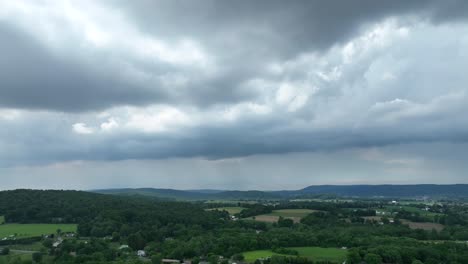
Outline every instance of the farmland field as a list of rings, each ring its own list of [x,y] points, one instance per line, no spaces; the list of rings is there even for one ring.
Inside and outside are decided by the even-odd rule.
[[[253,220],[261,222],[274,223],[275,223],[279,220],[279,216],[273,215],[257,215],[257,216],[246,218],[244,219],[249,220]],[[300,221],[300,218],[296,217],[286,217],[290,219],[291,219],[296,223]]]
[[[292,247],[288,249],[293,249],[299,252],[299,256],[306,257],[312,260],[317,261],[331,261],[341,263],[346,259],[347,251],[342,249],[332,248],[310,247]],[[253,262],[259,258],[265,258],[270,257],[273,255],[278,255],[287,256],[285,255],[275,253],[270,250],[258,250],[256,251],[251,251],[243,253],[244,257],[247,262]]]
[[[0,255],[0,263],[21,263],[17,261],[14,260],[27,261],[31,261],[32,259],[32,254],[30,253],[19,253],[11,252],[10,254],[6,256]]]
[[[403,210],[413,213],[419,213],[419,215],[429,217],[433,217],[439,215],[444,215],[440,213],[431,212],[423,210],[421,208],[410,206],[406,206],[402,205],[404,206],[387,206],[385,211],[390,212],[394,211]]]
[[[227,211],[230,215],[233,215],[239,213],[244,209],[246,208],[240,207],[221,207],[219,208],[207,209],[210,210],[218,210],[222,211],[223,210]]]
[[[270,215],[280,216],[285,217],[297,217],[302,218],[310,214],[311,213],[316,212],[316,210],[304,209],[283,209],[281,210],[276,210],[269,214]]]
[[[445,226],[441,224],[428,222],[414,222],[404,219],[400,220],[403,225],[407,225],[412,229],[422,229],[428,231],[430,231],[434,229],[439,232],[444,229]],[[381,221],[382,217],[376,216],[366,216],[368,217],[363,217],[364,219],[369,220]]]
[[[402,224],[407,225],[412,229],[421,229],[425,230],[430,231],[434,229],[439,232],[444,229],[444,225],[436,223],[424,222],[414,222],[403,219],[401,220]]]
[[[16,234],[17,237],[28,237],[39,236],[45,234],[49,234],[56,233],[57,229],[61,229],[62,232],[76,232],[77,226],[76,224],[5,224],[0,226],[0,238],[8,237],[8,236]]]
[[[5,217],[4,216],[0,216],[0,225],[5,223]]]
[[[253,217],[246,218],[262,222],[267,222],[272,223],[277,222],[280,216],[285,218],[292,219],[295,223],[299,223],[301,219],[311,213],[315,212],[315,210],[305,209],[284,209],[280,210],[275,210],[271,213],[269,214],[259,215],[255,216],[255,220]]]

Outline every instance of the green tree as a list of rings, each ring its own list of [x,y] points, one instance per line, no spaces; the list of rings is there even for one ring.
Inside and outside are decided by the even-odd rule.
[[[2,249],[0,253],[2,254],[0,255],[8,255],[10,251],[11,250],[7,247],[6,247]]]
[[[292,220],[288,218],[284,218],[280,216],[278,220],[278,222],[277,222],[279,227],[292,227],[294,224],[293,220]]]
[[[352,264],[359,264],[361,263],[362,259],[359,253],[358,249],[350,249],[347,255],[347,263]]]
[[[128,238],[128,245],[134,250],[140,250],[144,248],[146,244],[146,242],[140,233],[138,232],[139,233],[129,235]]]
[[[244,255],[240,254],[234,254],[232,257],[233,260],[236,261],[243,261],[244,259]]]
[[[43,257],[42,253],[38,252],[36,252],[32,254],[32,260],[36,263],[40,263],[42,260],[42,255]]]
[[[160,264],[162,262],[162,258],[161,254],[156,254],[152,256],[151,255],[151,260],[152,264]]]
[[[364,261],[368,264],[380,264],[382,263],[382,259],[381,256],[373,253],[369,253],[365,255]]]

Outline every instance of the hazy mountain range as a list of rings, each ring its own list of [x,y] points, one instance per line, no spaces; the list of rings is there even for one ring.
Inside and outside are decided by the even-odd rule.
[[[246,191],[205,189],[197,190],[182,190],[170,189],[148,188],[133,188],[111,189],[92,190],[92,192],[107,194],[126,195],[140,195],[171,199],[194,200],[221,199],[219,200],[238,199],[244,199],[248,200],[255,199],[280,199],[303,198],[311,198],[323,195],[333,195],[343,197],[386,197],[390,198],[417,197],[468,197],[468,184],[441,185],[431,184],[420,184],[418,185],[323,185],[311,186],[298,190],[268,191],[260,191],[254,190]]]

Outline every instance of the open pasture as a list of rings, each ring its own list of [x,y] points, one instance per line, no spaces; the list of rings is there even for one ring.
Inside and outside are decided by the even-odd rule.
[[[279,210],[275,210],[271,213],[267,215],[281,216],[286,218],[287,217],[295,217],[302,218],[314,212],[316,212],[316,210],[304,209],[283,209]]]
[[[246,218],[246,219],[258,221],[263,222],[273,223],[278,221],[279,217],[283,217],[285,218],[292,219],[295,223],[299,223],[302,218],[310,214],[311,213],[315,212],[315,210],[305,209],[282,209],[280,210],[274,210],[272,213],[260,215],[253,217]]]
[[[221,208],[206,209],[209,210],[218,210],[222,211],[223,210],[227,211],[230,215],[233,215],[239,213],[244,209],[246,208],[240,207],[219,207]]]
[[[393,206],[386,206],[384,211],[391,212],[402,210],[413,213],[417,213],[422,216],[429,217],[433,217],[439,215],[444,215],[440,213],[431,212],[424,210],[421,208],[416,207],[412,206],[408,206],[404,205],[400,206],[396,205],[391,205]]]
[[[226,211],[231,215],[237,214],[241,212],[241,211],[245,209],[244,207],[232,206],[228,206],[230,207],[222,207],[206,209],[208,211],[215,210]]]
[[[77,224],[4,224],[0,226],[0,239],[7,237],[12,236],[19,238],[39,236],[46,234],[55,234],[59,228],[63,232],[76,232],[77,228]]]
[[[317,261],[330,261],[334,262],[341,263],[346,259],[347,250],[335,248],[308,247],[291,247],[288,249],[292,249],[297,251],[301,257],[305,257],[312,260]],[[267,258],[273,256],[273,255],[288,256],[288,255],[279,254],[275,253],[270,250],[259,250],[255,251],[251,251],[243,253],[244,257],[247,262],[252,263],[257,259],[262,258]]]
[[[271,215],[267,214],[268,215],[260,215],[252,217],[246,218],[244,219],[249,220],[253,220],[261,222],[272,223],[276,223],[279,219],[280,216],[275,215]],[[300,222],[300,218],[298,217],[286,217],[284,218],[292,219],[295,223],[299,223]]]

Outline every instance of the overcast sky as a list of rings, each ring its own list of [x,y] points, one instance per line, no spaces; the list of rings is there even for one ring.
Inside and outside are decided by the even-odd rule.
[[[339,1],[290,1],[274,0],[200,1],[158,0],[120,1],[75,1],[0,1],[0,189],[27,188],[50,188],[83,189],[123,187],[250,189],[295,189],[316,184],[349,184],[468,183],[468,0],[379,1],[369,0]]]

